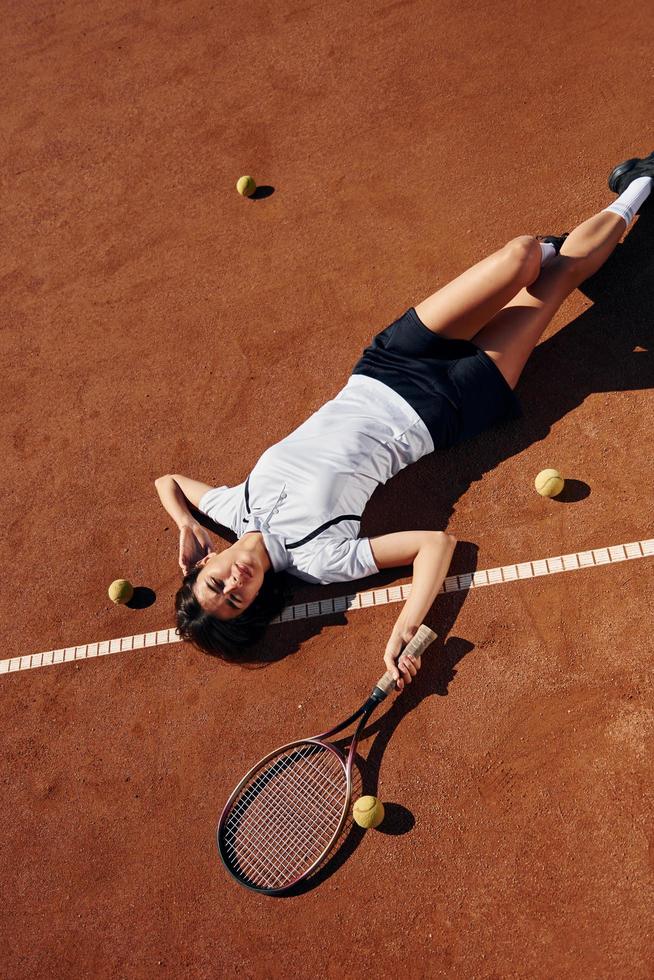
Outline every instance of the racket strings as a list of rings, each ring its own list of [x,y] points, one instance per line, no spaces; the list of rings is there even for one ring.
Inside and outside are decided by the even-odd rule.
[[[223,827],[222,840],[225,855],[236,874],[256,887],[267,888],[283,887],[303,876],[329,847],[341,824],[347,792],[347,777],[340,757],[329,748],[318,743],[305,743],[293,747],[267,763],[263,769],[254,772],[233,804]]]
[[[294,880],[307,871],[329,843],[332,836],[331,832],[310,836],[299,821],[292,822],[289,818],[281,832],[270,834],[266,841],[258,837],[250,838],[245,834],[231,841],[230,851],[232,859],[236,861],[238,871],[250,881],[260,887],[274,888]],[[289,816],[288,812],[279,814],[282,819]]]
[[[313,745],[278,761],[251,783],[234,810],[235,819],[230,819],[225,835],[227,844],[242,851],[257,863],[270,864],[269,856],[272,849],[276,852],[277,863],[288,871],[293,868],[287,859],[299,845],[314,845],[320,854],[321,837],[330,838],[328,794],[334,791],[338,792],[338,801],[330,816],[340,818],[343,789],[331,777],[334,760],[342,777],[342,771],[337,759],[323,760],[322,768],[310,762],[317,752],[323,754],[327,751]],[[295,765],[292,782],[288,777],[288,764]],[[277,780],[281,772],[287,773],[282,787]],[[275,799],[270,794],[271,779],[275,781]],[[273,820],[270,811],[274,804],[275,810]],[[261,796],[264,787],[266,791],[265,801]],[[324,761],[332,763],[327,770]],[[256,813],[252,806],[256,797]],[[318,805],[317,792],[322,797]],[[323,834],[315,834],[319,827]],[[238,833],[234,833],[234,827],[238,827]]]

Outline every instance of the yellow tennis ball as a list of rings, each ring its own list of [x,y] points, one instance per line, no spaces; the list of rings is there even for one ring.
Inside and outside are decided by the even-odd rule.
[[[541,496],[552,497],[557,496],[563,489],[565,481],[561,475],[556,469],[549,468],[539,472],[535,479],[534,484],[537,491]]]
[[[243,176],[238,179],[236,186],[238,193],[245,197],[249,197],[253,195],[256,189],[256,181],[250,176]]]
[[[109,598],[116,604],[123,604],[127,603],[132,599],[134,592],[133,586],[128,580],[121,579],[113,581],[108,590]]]
[[[385,813],[383,804],[376,797],[369,795],[365,795],[356,800],[353,809],[353,817],[355,822],[364,829],[375,828],[383,821]]]

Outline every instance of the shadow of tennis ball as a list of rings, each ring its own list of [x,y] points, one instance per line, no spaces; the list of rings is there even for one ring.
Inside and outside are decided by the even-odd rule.
[[[153,605],[156,600],[156,593],[151,589],[147,587],[135,587],[133,597],[129,602],[124,605],[131,609],[142,609]]]
[[[257,187],[255,191],[249,198],[249,200],[259,200],[264,199],[270,196],[275,192],[275,187],[268,185],[262,185]]]
[[[405,807],[396,803],[384,803],[385,813],[384,819],[380,825],[376,828],[377,831],[391,836],[397,836],[405,834],[411,831],[415,825],[415,819],[412,813]]]
[[[559,503],[567,503],[578,502],[588,497],[591,493],[591,489],[589,485],[583,481],[571,479],[566,479],[562,491],[554,497],[550,498],[553,501]]]

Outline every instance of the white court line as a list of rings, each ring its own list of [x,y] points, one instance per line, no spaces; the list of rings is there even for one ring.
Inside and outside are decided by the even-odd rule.
[[[440,592],[454,592],[592,567],[601,565],[654,556],[654,538],[635,542],[515,564],[452,576],[445,579]],[[0,661],[0,675],[61,663],[70,662],[149,647],[181,642],[173,627],[157,631],[12,658]],[[408,598],[411,588],[410,584],[356,593],[319,601],[288,606],[272,622],[277,623],[324,616],[341,612],[404,601]]]

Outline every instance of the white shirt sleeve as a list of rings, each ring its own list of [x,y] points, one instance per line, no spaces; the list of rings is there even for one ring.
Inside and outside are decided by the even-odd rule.
[[[329,537],[315,553],[306,571],[322,584],[326,584],[357,579],[375,574],[379,571],[374,560],[369,538],[345,538]]]
[[[200,498],[198,509],[216,523],[237,533],[237,515],[238,511],[237,504],[241,487],[231,487],[223,486],[210,489]]]

